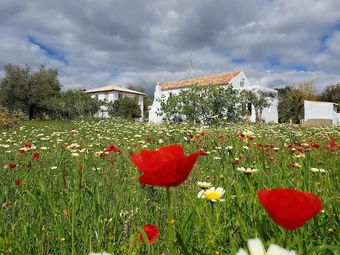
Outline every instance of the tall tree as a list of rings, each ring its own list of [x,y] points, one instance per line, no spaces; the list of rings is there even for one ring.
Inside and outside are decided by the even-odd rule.
[[[0,104],[6,107],[11,111],[19,110],[25,113],[29,116],[29,119],[33,119],[42,107],[42,103],[46,98],[57,95],[60,91],[61,85],[58,79],[58,71],[54,69],[46,69],[43,65],[35,72],[28,66],[23,67],[10,64],[5,66],[5,76],[0,83]]]
[[[304,103],[305,97],[302,91],[298,89],[297,89],[292,88],[287,90],[285,96],[281,102],[279,102],[279,118],[281,122],[290,122],[294,124],[300,124],[302,119],[304,118]]]
[[[320,98],[323,101],[332,102],[340,104],[340,83],[336,83],[338,84],[332,85],[327,86],[323,92],[321,93]]]
[[[279,89],[278,88],[279,102],[278,106],[279,120],[280,123],[285,122],[291,122],[295,124],[300,124],[302,119],[304,118],[304,100],[319,100],[319,97],[316,92],[314,85],[312,81],[306,81],[301,83],[285,87],[287,88]]]

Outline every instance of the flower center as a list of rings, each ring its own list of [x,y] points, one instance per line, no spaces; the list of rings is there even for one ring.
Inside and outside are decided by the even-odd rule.
[[[219,200],[221,198],[221,194],[220,193],[216,191],[211,191],[213,192],[209,192],[205,194],[206,199],[209,200]]]

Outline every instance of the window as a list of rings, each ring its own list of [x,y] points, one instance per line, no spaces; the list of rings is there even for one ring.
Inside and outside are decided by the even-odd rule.
[[[245,82],[243,78],[240,82],[240,87],[244,87]]]
[[[118,99],[122,99],[123,96],[122,93],[118,93]]]

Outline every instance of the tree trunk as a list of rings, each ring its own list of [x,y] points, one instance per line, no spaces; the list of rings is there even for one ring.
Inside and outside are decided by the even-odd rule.
[[[255,109],[255,122],[259,122],[260,120],[260,114],[258,109]]]
[[[30,105],[29,108],[29,120],[32,120],[34,117],[34,105]]]

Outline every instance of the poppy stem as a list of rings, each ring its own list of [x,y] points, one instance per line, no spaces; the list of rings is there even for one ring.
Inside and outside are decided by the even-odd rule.
[[[169,255],[175,255],[174,248],[174,228],[173,223],[174,225],[173,212],[173,208],[172,204],[170,188],[168,187],[166,188],[167,202],[167,214],[168,232],[169,250]]]

